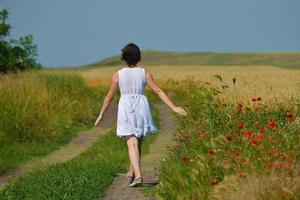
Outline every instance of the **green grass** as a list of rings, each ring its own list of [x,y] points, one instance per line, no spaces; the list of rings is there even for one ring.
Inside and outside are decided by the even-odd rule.
[[[187,81],[179,85],[176,100],[185,103],[188,111],[188,117],[178,119],[180,124],[176,137],[176,143],[171,149],[169,156],[163,164],[160,170],[160,182],[157,192],[162,199],[244,199],[241,195],[251,194],[256,199],[282,199],[282,197],[290,197],[290,199],[299,199],[300,195],[299,172],[297,172],[297,165],[300,161],[299,122],[299,102],[292,101],[282,102],[268,102],[260,101],[254,102],[250,99],[246,102],[237,102],[231,99],[223,100],[218,98],[221,91],[206,87],[199,83],[191,81]],[[292,119],[284,117],[286,113],[294,114]],[[276,122],[275,127],[271,128],[268,122]],[[237,124],[244,124],[240,129]],[[215,178],[216,184],[211,183]],[[186,89],[182,90],[184,83]],[[261,191],[255,187],[263,188]],[[239,109],[239,103],[243,106]]]
[[[230,65],[237,65],[241,66],[254,65],[269,65],[282,67],[287,68],[291,68],[300,69],[300,52],[238,52],[176,52],[170,52],[146,50],[142,52],[142,60],[140,64],[141,66],[156,65],[219,65],[223,66]],[[121,65],[125,64],[120,60],[120,56],[113,56],[97,62],[87,65],[89,67],[112,66]]]
[[[0,142],[1,149],[0,150],[0,172],[3,172],[18,165],[19,164],[30,159],[43,156],[58,149],[62,146],[69,143],[70,140],[75,136],[76,136],[79,131],[85,130],[89,127],[85,125],[78,125],[69,128],[62,133],[55,141],[41,142],[33,142],[23,143],[17,142],[9,138],[1,137]]]
[[[51,166],[41,170],[29,173],[12,181],[4,190],[0,191],[0,199],[95,199],[100,196],[104,195],[106,188],[112,183],[113,179],[117,174],[126,170],[129,164],[126,141],[116,136],[115,127],[113,127],[109,132],[97,140],[95,144],[75,158],[64,163]],[[157,135],[149,135],[144,138],[142,149],[142,156],[149,152],[149,145]],[[156,110],[153,108],[153,119],[159,128],[159,117]]]
[[[67,143],[79,131],[92,126],[107,88],[93,89],[86,86],[84,81],[80,76],[70,73],[56,72],[58,73],[42,72],[30,72],[15,74],[4,75],[0,76],[0,152],[0,173],[19,164],[34,157],[44,155],[58,148],[62,145]]]
[[[43,170],[41,170],[27,174],[15,180],[0,193],[0,197],[4,199],[95,199],[100,194],[104,192],[105,186],[112,182],[113,178],[119,170],[125,167],[126,159],[125,143],[117,138],[112,130],[108,134],[99,139],[97,143],[93,145],[90,149],[74,159],[61,164],[55,165]]]

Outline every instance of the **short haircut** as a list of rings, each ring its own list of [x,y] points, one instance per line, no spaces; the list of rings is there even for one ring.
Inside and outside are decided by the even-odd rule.
[[[122,55],[121,59],[125,61],[128,65],[134,65],[138,63],[141,59],[141,55],[139,47],[136,44],[132,43],[128,43],[122,50]]]

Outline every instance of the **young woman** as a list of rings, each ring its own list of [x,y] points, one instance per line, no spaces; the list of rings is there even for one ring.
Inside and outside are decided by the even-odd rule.
[[[114,95],[119,87],[121,95],[118,104],[117,127],[117,136],[121,138],[126,138],[127,142],[130,161],[130,166],[126,176],[131,187],[141,186],[143,182],[140,168],[141,150],[142,138],[148,134],[155,133],[158,131],[156,126],[153,121],[151,114],[151,111],[147,97],[145,95],[145,85],[147,84],[151,90],[155,92],[161,99],[165,103],[175,112],[183,116],[187,115],[186,111],[182,108],[174,105],[174,104],[168,97],[162,89],[160,89],[153,79],[150,71],[138,66],[137,65],[141,58],[140,50],[138,46],[132,43],[128,43],[122,50],[122,60],[126,61],[127,66],[125,66],[113,74],[111,86],[104,100],[99,116],[94,124],[97,126],[102,118],[103,115],[113,99]]]

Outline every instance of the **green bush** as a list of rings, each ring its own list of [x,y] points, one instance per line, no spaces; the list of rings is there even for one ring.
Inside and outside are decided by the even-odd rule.
[[[3,9],[4,10],[0,10],[0,73],[5,73],[14,71],[21,71],[27,69],[40,69],[41,65],[37,63],[36,59],[37,53],[37,46],[33,42],[33,35],[27,35],[22,37],[18,40],[12,39],[7,38],[9,35],[11,27],[6,21],[9,14],[7,10]]]

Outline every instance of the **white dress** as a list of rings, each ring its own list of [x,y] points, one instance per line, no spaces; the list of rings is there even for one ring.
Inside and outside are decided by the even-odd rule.
[[[117,126],[117,136],[121,137],[134,134],[136,137],[140,138],[145,136],[149,133],[156,133],[158,130],[154,123],[151,115],[151,111],[147,97],[145,94],[146,77],[144,68],[138,67],[128,68],[130,67],[124,67],[118,71],[119,81],[120,97],[118,105]]]

